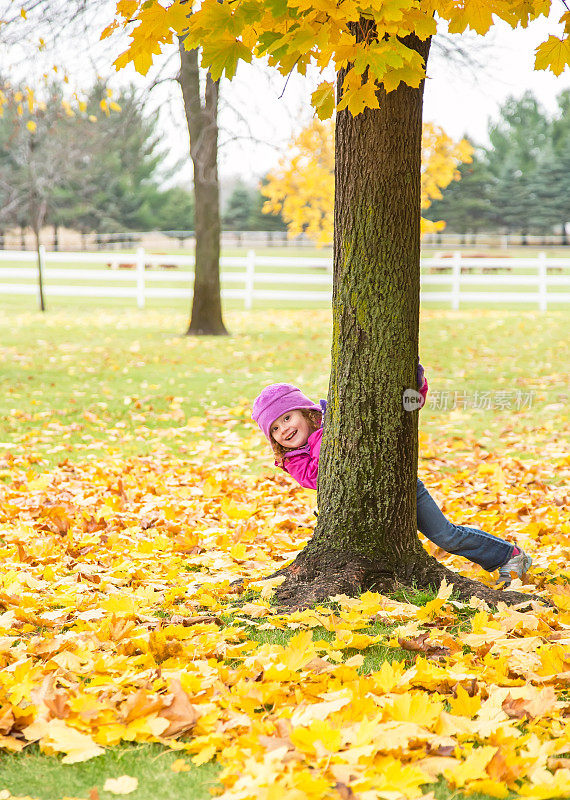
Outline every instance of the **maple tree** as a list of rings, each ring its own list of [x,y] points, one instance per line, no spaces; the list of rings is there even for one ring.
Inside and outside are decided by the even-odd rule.
[[[334,193],[334,125],[331,120],[323,121],[316,119],[290,142],[288,151],[274,171],[268,174],[267,181],[262,188],[263,194],[268,198],[263,208],[264,213],[271,214],[281,213],[288,226],[289,236],[295,236],[304,233],[319,245],[330,243],[333,238]],[[472,145],[464,139],[456,143],[438,126],[432,123],[424,123],[422,136],[421,209],[429,208],[433,200],[442,199],[441,190],[454,180],[460,179],[458,164],[471,162]],[[432,221],[422,218],[422,233],[439,231],[445,227],[445,221]]]
[[[322,81],[312,94],[312,102],[321,120],[331,116],[336,107],[333,309],[333,341],[329,401],[319,473],[319,518],[314,537],[289,570],[279,597],[288,604],[309,603],[340,591],[354,593],[373,586],[389,589],[395,582],[438,585],[444,575],[453,580],[460,593],[494,597],[487,588],[452,576],[423,550],[416,532],[417,415],[403,410],[402,390],[414,386],[418,353],[421,142],[423,87],[431,40],[437,29],[435,15],[447,21],[450,33],[471,29],[484,34],[498,17],[515,27],[549,11],[549,0],[534,0],[522,5],[516,0],[454,3],[447,0],[360,2],[356,0],[322,0],[317,4],[302,0],[262,0],[203,1],[189,16],[187,3],[176,0],[166,8],[154,0],[140,4],[137,0],[119,0],[117,18],[105,32],[135,20],[128,49],[115,61],[118,68],[132,62],[141,72],[149,69],[153,56],[174,33],[184,33],[186,48],[202,47],[202,61],[214,77],[235,75],[238,61],[264,55],[284,75],[295,69],[303,74],[311,64],[323,70],[333,64],[337,75],[336,98],[332,81]],[[564,37],[552,36],[537,49],[536,68],[550,68],[558,75],[570,61],[570,11],[563,10]],[[517,594],[504,592],[503,600],[519,601]]]

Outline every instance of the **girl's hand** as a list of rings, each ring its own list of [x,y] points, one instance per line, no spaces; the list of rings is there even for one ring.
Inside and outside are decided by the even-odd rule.
[[[418,361],[417,374],[417,380],[418,390],[421,390],[423,387],[425,379],[425,372],[423,366]]]

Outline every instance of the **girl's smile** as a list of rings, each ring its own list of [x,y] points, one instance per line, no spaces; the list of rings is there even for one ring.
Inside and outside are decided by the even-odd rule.
[[[286,448],[294,449],[299,448],[305,445],[310,434],[310,429],[309,422],[303,414],[301,410],[297,409],[292,411],[287,412],[276,419],[271,426],[270,431],[273,438],[277,443]]]

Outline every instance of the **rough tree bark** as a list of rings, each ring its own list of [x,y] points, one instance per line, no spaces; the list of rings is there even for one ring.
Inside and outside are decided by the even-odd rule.
[[[179,43],[181,63],[179,80],[182,91],[190,140],[190,151],[194,169],[195,221],[196,246],[195,253],[195,279],[190,323],[187,331],[187,335],[227,335],[222,316],[219,265],[220,251],[220,232],[219,187],[217,161],[218,139],[217,113],[219,84],[207,72],[204,102],[201,97],[198,58],[198,49],[186,50],[181,37]]]
[[[290,566],[279,572],[287,577],[277,591],[278,602],[287,607],[303,607],[339,593],[353,594],[370,589],[388,593],[401,584],[438,588],[443,577],[463,596],[479,596],[490,602],[528,600],[528,596],[510,592],[497,592],[448,570],[423,549],[416,530],[417,433],[418,411],[405,411],[402,400],[404,389],[415,388],[418,351],[420,252],[420,170],[423,90],[402,85],[390,94],[378,88],[379,110],[368,109],[354,118],[346,109],[336,116],[336,145],[332,364],[318,481],[319,516],[313,538]],[[427,59],[430,45],[411,36],[405,41]],[[340,95],[344,74],[337,76]]]

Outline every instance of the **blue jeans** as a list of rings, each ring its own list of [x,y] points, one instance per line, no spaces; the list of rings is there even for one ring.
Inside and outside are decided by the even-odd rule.
[[[514,545],[493,535],[472,527],[456,525],[448,521],[431,496],[422,482],[418,478],[417,485],[417,524],[418,530],[439,547],[447,552],[464,557],[477,564],[490,572],[498,568],[511,558],[514,549]]]

